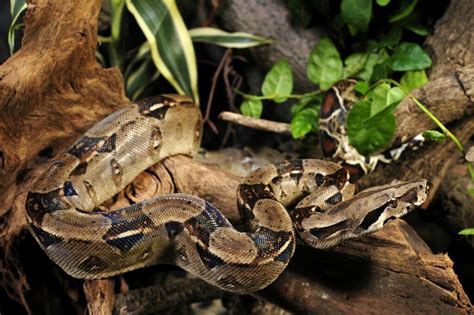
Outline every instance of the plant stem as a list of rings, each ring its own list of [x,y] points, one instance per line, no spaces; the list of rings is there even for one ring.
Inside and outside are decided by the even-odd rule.
[[[401,89],[430,119],[432,119],[435,123],[445,134],[447,136],[453,140],[453,141],[456,145],[459,151],[464,155],[465,155],[465,151],[463,146],[454,134],[451,133],[450,130],[445,127],[442,122],[427,109],[420,101],[404,88],[401,84],[394,80],[390,79],[383,79],[380,81],[384,82],[391,83],[395,85]]]

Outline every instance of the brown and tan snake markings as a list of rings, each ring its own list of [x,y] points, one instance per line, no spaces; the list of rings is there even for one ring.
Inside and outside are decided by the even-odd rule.
[[[110,115],[87,132],[36,179],[26,198],[26,212],[31,232],[44,252],[69,275],[79,278],[104,278],[147,266],[163,263],[174,264],[225,290],[245,293],[259,290],[272,283],[287,266],[295,250],[297,237],[310,246],[322,248],[334,245],[345,239],[362,235],[380,229],[390,220],[401,216],[426,200],[427,181],[419,180],[372,188],[353,196],[354,187],[349,182],[349,174],[344,168],[332,162],[316,160],[294,160],[265,166],[251,173],[242,181],[237,193],[239,208],[247,222],[248,229],[242,232],[235,229],[219,210],[205,200],[187,194],[165,194],[115,211],[104,211],[98,206],[121,190],[146,168],[167,157],[178,154],[195,155],[199,147],[202,127],[199,108],[187,97],[175,95],[164,95],[139,102]]]

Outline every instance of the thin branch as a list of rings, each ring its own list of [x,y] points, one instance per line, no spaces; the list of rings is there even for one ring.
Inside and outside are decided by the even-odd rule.
[[[235,113],[231,112],[224,111],[219,115],[219,119],[220,119],[236,124],[242,125],[251,128],[256,129],[278,133],[286,134],[290,134],[290,125],[286,123],[276,122],[268,120],[254,118]]]
[[[207,104],[206,108],[206,112],[203,120],[203,124],[207,123],[216,134],[218,134],[218,130],[216,126],[212,122],[209,118],[212,105],[213,98],[215,93],[216,83],[217,85],[218,78],[223,68],[226,63],[226,60],[230,57],[232,53],[232,49],[227,49],[216,70],[213,76],[212,81],[211,89],[210,90]]]

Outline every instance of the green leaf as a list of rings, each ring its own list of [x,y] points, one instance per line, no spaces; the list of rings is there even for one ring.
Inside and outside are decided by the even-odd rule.
[[[388,105],[387,100],[388,93],[390,90],[390,85],[386,83],[382,83],[382,84],[377,85],[373,91],[372,96],[372,101],[370,109],[370,116],[374,116],[377,113],[382,110]]]
[[[403,26],[407,29],[418,35],[422,36],[426,36],[430,33],[429,32],[428,28],[420,24],[414,23],[404,23]]]
[[[21,15],[27,8],[26,0],[10,0],[10,8],[12,19],[12,20],[8,33],[8,43],[10,51],[10,54],[14,54],[13,53],[15,49],[15,31],[22,26],[17,24],[18,20]]]
[[[367,82],[363,81],[359,81],[355,84],[354,88],[354,92],[355,91],[361,94],[361,95],[365,95],[368,92],[370,87],[369,86]]]
[[[128,9],[132,14],[143,32],[150,46],[152,58],[158,70],[179,93],[193,96],[195,102],[199,103],[199,98],[197,86],[197,69],[195,53],[189,33],[180,14],[176,5],[175,0],[126,0],[126,4]]]
[[[366,53],[353,53],[346,58],[344,62],[345,66],[343,72],[343,77],[346,78],[352,77],[354,76],[364,68],[364,66],[368,59],[369,55]]]
[[[446,140],[446,135],[438,131],[434,130],[428,130],[424,132],[423,131],[423,136],[428,139],[430,139],[438,142],[442,142]]]
[[[218,45],[229,48],[245,48],[252,47],[264,44],[268,44],[272,43],[272,40],[247,33],[242,32],[238,32],[230,33],[216,28],[206,27],[202,27],[200,28],[196,28],[189,30],[189,34],[194,42],[200,42]]]
[[[255,118],[260,118],[263,109],[263,105],[261,100],[249,98],[244,100],[240,107],[240,110],[243,115]]]
[[[319,108],[322,103],[324,96],[325,95],[319,94],[317,95],[307,95],[301,98],[297,103],[292,106],[291,111],[294,117],[294,115],[295,115],[302,110],[308,107],[315,109],[319,112]]]
[[[430,58],[423,50],[418,44],[404,42],[396,49],[393,55],[389,58],[388,63],[392,70],[397,71],[402,71],[419,70],[424,69],[430,67],[432,63]]]
[[[373,101],[371,105],[371,113],[369,118],[364,121],[364,125],[368,128],[377,125],[380,121],[384,120],[387,116],[393,116],[393,111],[403,99],[406,95],[404,91],[397,87],[393,87],[388,90],[386,94],[384,88],[378,91],[377,96],[376,93],[372,93]],[[376,100],[377,97],[378,104],[374,104]]]
[[[470,188],[469,190],[468,188],[468,194],[472,197],[474,197],[474,188]]]
[[[123,9],[125,5],[125,0],[111,0],[109,1],[111,10],[110,9],[111,21],[111,37],[116,41],[120,38],[121,26],[121,21],[123,13]]]
[[[400,84],[410,92],[425,85],[428,81],[428,79],[426,75],[425,70],[420,70],[416,71],[409,71],[405,73],[402,77],[400,81]]]
[[[372,14],[372,0],[342,0],[341,5],[341,13],[342,17],[347,24],[355,28],[360,31],[365,32],[367,31],[369,22],[371,18]]]
[[[395,102],[390,104],[383,109],[376,113],[375,115],[371,116],[365,120],[364,119],[364,124],[365,128],[370,128],[378,125],[378,124],[389,116],[393,116],[393,112],[396,107],[397,105],[398,107],[399,102]]]
[[[368,58],[362,70],[356,75],[357,77],[362,79],[367,82],[370,82],[374,71],[374,68],[378,65],[383,63],[387,60],[388,56],[382,51],[383,52],[375,53],[371,53]]]
[[[290,128],[293,138],[297,139],[302,137],[311,131],[316,131],[318,127],[318,112],[314,109],[310,108],[306,108],[297,113],[293,118],[291,122]]]
[[[318,84],[322,90],[327,90],[335,83],[343,78],[343,66],[341,58],[336,48],[328,38],[322,38],[313,48],[309,56],[307,70],[307,75],[311,82]]]
[[[474,235],[474,228],[468,228],[464,229],[458,232],[459,235]]]
[[[392,16],[389,21],[391,23],[398,21],[410,15],[412,12],[418,1],[419,0],[404,0],[401,5],[399,11]]]
[[[390,0],[377,0],[376,2],[378,5],[383,7],[384,6],[388,5],[390,2]]]
[[[403,100],[406,95],[404,91],[398,87],[396,86],[394,87],[392,87],[388,93],[387,98],[387,102],[388,106],[394,103],[399,103]]]
[[[128,97],[132,100],[137,100],[145,89],[148,86],[157,79],[159,78],[160,74],[153,65],[153,62],[149,54],[148,57],[134,70],[130,70],[126,78],[126,92]]]
[[[290,65],[286,60],[279,60],[274,64],[270,70],[266,75],[264,81],[262,85],[262,95],[267,96],[274,97],[274,101],[277,103],[281,103],[287,100],[288,96],[292,93],[293,87],[293,77]]]
[[[349,113],[347,121],[348,135],[350,144],[356,148],[358,152],[364,155],[369,155],[384,148],[390,141],[393,136],[396,126],[395,117],[393,115],[386,115],[374,123],[370,127],[366,127],[365,122],[370,116],[370,109],[371,105],[370,101],[365,100],[357,102]]]

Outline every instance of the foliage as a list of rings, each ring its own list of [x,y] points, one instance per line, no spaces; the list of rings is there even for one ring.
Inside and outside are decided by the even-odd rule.
[[[107,9],[102,11],[110,25],[110,34],[106,36],[99,36],[102,52],[97,52],[97,59],[106,66],[116,66],[123,72],[127,95],[132,99],[137,99],[148,86],[162,75],[179,93],[193,96],[195,101],[199,102],[197,78],[197,64],[192,41],[208,43],[230,48],[245,48],[270,43],[270,40],[243,32],[229,33],[218,29],[206,27],[188,30],[176,5],[175,0],[108,0],[105,5]],[[139,47],[130,49],[134,54],[124,50],[124,43],[127,39],[123,37],[122,30],[125,22],[124,13],[125,9],[129,11],[135,19],[146,39],[146,43],[141,43]],[[26,8],[25,0],[11,0],[12,16],[13,20],[9,33],[9,43],[12,54],[14,50],[15,31],[23,25],[16,24],[20,15]]]
[[[334,28],[340,32],[348,31],[354,42],[352,50],[344,54],[330,38],[323,38],[314,46],[308,57],[307,74],[309,80],[321,89],[300,95],[289,95],[280,91],[284,97],[263,92],[263,96],[248,95],[243,93],[245,108],[242,112],[246,114],[248,107],[247,101],[251,99],[261,101],[252,103],[260,108],[252,114],[262,113],[263,100],[270,100],[278,103],[284,100],[295,99],[299,101],[293,105],[291,127],[293,138],[299,138],[318,130],[317,121],[321,97],[315,97],[320,93],[327,90],[338,81],[348,78],[354,78],[358,80],[354,90],[362,96],[361,101],[355,104],[348,117],[347,126],[350,143],[362,154],[369,155],[385,148],[392,139],[396,126],[393,111],[405,96],[401,88],[408,92],[420,87],[428,82],[425,70],[431,66],[431,60],[427,53],[415,42],[404,41],[404,29],[419,35],[427,36],[427,28],[419,24],[420,12],[416,8],[417,0],[397,2],[386,0],[375,1],[371,0],[342,0],[340,4],[340,13],[335,19]],[[380,28],[386,32],[377,32],[370,28],[377,7],[393,8],[385,19],[386,25]],[[278,76],[273,67],[265,78],[263,86],[267,85],[269,79],[280,80],[280,84],[293,85],[291,77]],[[385,80],[395,76],[400,78],[401,86],[396,86],[392,83],[374,84],[381,80]],[[292,12],[297,12],[297,6],[304,7],[302,1],[288,0],[287,4]],[[284,68],[290,68],[288,64]],[[282,61],[276,63],[281,65]]]
[[[22,27],[23,27],[23,24],[19,23],[18,22],[21,15],[27,8],[26,0],[10,0],[10,12],[12,17],[12,21],[8,32],[8,41],[10,52],[12,55],[15,49],[15,35],[16,31]]]

